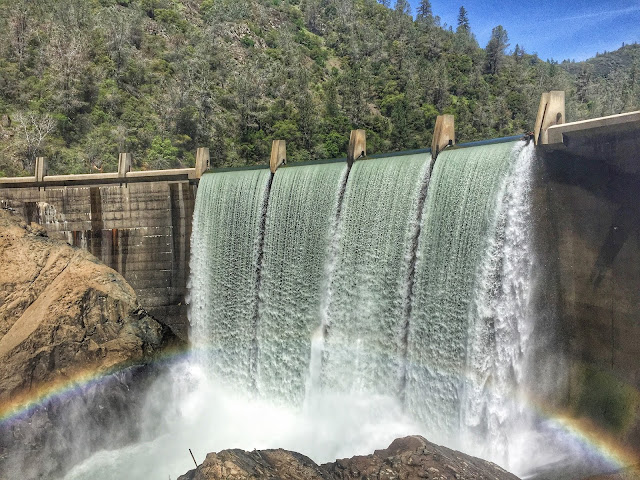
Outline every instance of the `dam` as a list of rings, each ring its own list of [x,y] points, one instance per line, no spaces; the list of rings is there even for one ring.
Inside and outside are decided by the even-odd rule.
[[[196,157],[196,168],[172,170],[137,172],[131,172],[131,154],[121,154],[119,158],[119,171],[115,173],[47,176],[45,158],[37,158],[35,177],[0,178],[0,206],[20,214],[27,223],[34,222],[46,228],[50,236],[87,250],[124,276],[135,290],[141,303],[148,312],[171,327],[174,332],[183,338],[187,338],[187,323],[185,298],[188,275],[192,218],[198,180],[208,165],[208,149],[198,149]]]
[[[637,414],[640,373],[637,363],[639,336],[637,200],[638,115],[578,125],[564,123],[564,110],[552,101],[558,92],[544,100],[539,126],[531,137],[456,147],[444,118],[430,151],[359,158],[366,149],[356,144],[347,161],[281,167],[282,154],[278,149],[271,168],[209,173],[200,176],[195,197],[195,180],[183,180],[185,187],[168,187],[161,196],[177,195],[163,211],[183,208],[178,199],[195,200],[191,249],[181,268],[191,267],[191,338],[200,366],[234,391],[322,415],[313,398],[320,393],[353,398],[385,399],[385,414],[398,408],[435,441],[465,449],[527,473],[513,448],[518,433],[541,422],[518,399],[533,384],[537,398],[528,402],[549,409],[566,409],[597,422],[625,446],[640,444],[640,427]],[[103,224],[99,252],[117,252],[118,245]],[[17,188],[1,184],[2,201],[18,211]],[[76,244],[91,248],[93,236],[84,233]],[[187,235],[187,228],[171,223],[171,234]],[[24,215],[32,221],[38,217],[24,205]],[[100,190],[101,209],[109,195],[108,190]],[[486,448],[477,452],[464,441]],[[189,217],[170,213],[178,221]],[[40,191],[41,184],[24,187]]]

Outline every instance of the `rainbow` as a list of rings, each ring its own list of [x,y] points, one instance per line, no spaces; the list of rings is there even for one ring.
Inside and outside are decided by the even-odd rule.
[[[532,396],[520,393],[516,399],[539,418],[549,422],[557,429],[563,432],[572,440],[587,448],[590,452],[606,460],[621,470],[626,470],[630,473],[640,474],[640,450],[624,445],[620,440],[591,420],[584,418],[578,418],[568,410],[561,410],[555,407],[549,407]]]
[[[572,417],[567,414],[556,414],[551,420],[573,438],[579,441],[584,445],[589,446],[592,451],[601,455],[615,464],[621,469],[627,470],[629,473],[640,474],[640,451],[631,448],[627,446],[622,445],[620,441],[588,419],[578,418]]]
[[[531,395],[521,393],[516,396],[516,401],[539,418],[551,422],[553,426],[566,433],[568,437],[586,447],[593,453],[605,459],[627,473],[640,474],[639,451],[622,444],[619,440],[590,420],[575,417],[568,411],[562,411],[546,405]],[[37,410],[52,401],[73,397],[80,394],[89,387],[105,382],[114,374],[121,372],[136,364],[122,364],[110,369],[87,368],[62,377],[0,404],[0,426],[7,426],[14,422],[27,418]],[[154,358],[148,365],[160,365],[167,366],[191,359],[196,352],[193,348],[189,349],[182,348],[168,349]],[[471,375],[463,374],[470,381]]]
[[[565,433],[571,439],[588,448],[590,452],[597,455],[615,465],[620,469],[640,475],[640,446],[634,448],[624,444],[616,437],[593,421],[587,418],[578,418],[574,413],[567,409],[563,409],[545,404],[543,400],[526,391],[520,391],[512,397],[521,407],[541,420],[549,422],[557,429]],[[466,380],[475,383],[474,376],[471,372],[466,371],[463,375]],[[491,390],[491,384],[487,385]],[[636,392],[639,398],[640,393]]]
[[[106,369],[96,365],[66,373],[52,381],[41,384],[36,388],[16,395],[4,402],[0,402],[0,426],[5,426],[11,423],[27,418],[40,408],[55,400],[62,400],[80,394],[88,388],[105,382],[115,374],[122,372],[131,367],[142,364],[138,362],[126,362]],[[146,365],[166,365],[184,360],[190,357],[192,353],[183,347],[169,348],[153,357]]]

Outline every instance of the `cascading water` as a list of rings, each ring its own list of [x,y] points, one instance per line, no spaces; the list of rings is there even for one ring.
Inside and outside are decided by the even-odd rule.
[[[408,275],[411,243],[422,185],[427,177],[430,159],[425,153],[397,159],[382,158],[356,162],[351,171],[346,190],[336,237],[336,264],[333,273],[327,311],[327,331],[322,370],[324,388],[340,392],[369,393],[399,395],[402,377],[404,322],[406,279]]]
[[[325,271],[326,253],[329,247],[331,229],[337,208],[340,190],[347,168],[346,164],[335,163],[282,169],[273,179],[265,228],[262,280],[259,296],[258,349],[258,392],[265,397],[281,398],[289,403],[300,404],[304,397],[309,369],[312,332],[321,324],[322,291],[325,284]]]
[[[235,387],[250,390],[256,381],[252,376],[252,365],[255,352],[255,314],[257,303],[258,268],[263,208],[271,179],[269,172],[253,170],[204,176],[201,180],[194,215],[194,227],[192,235],[192,273],[190,283],[192,327],[191,337],[195,346],[202,351],[202,360],[212,374],[224,381],[230,381]]]
[[[290,448],[321,462],[371,451],[402,435],[411,433],[494,459],[507,467],[512,466],[511,434],[519,419],[526,419],[515,396],[526,376],[530,255],[528,205],[531,149],[513,142],[441,152],[430,179],[430,158],[425,154],[357,161],[350,171],[344,164],[288,167],[277,172],[247,171],[206,174],[200,182],[194,217],[191,270],[191,337],[198,353],[193,362],[175,368],[171,378],[161,380],[149,396],[149,418],[154,422],[169,410],[163,434],[141,446],[101,454],[75,469],[68,479],[96,478],[95,471],[115,479],[113,472],[133,472],[130,463],[152,465],[154,475],[183,473],[188,466],[187,446],[200,454],[225,448]],[[160,456],[173,471],[156,463]]]
[[[532,163],[534,156],[533,144],[519,149],[510,168],[510,173],[501,187],[478,276],[468,317],[469,331],[467,342],[467,366],[461,404],[461,435],[463,447],[476,454],[512,468],[521,466],[518,458],[513,458],[517,437],[531,428],[529,414],[522,405],[531,333],[535,319],[530,306],[534,257],[532,242],[530,197]]]
[[[424,220],[418,253],[412,313],[409,323],[406,394],[407,409],[418,417],[434,440],[450,444],[456,443],[459,430],[461,390],[465,372],[468,325],[468,312],[477,272],[492,223],[497,194],[509,168],[514,142],[442,152],[435,165],[425,205]]]

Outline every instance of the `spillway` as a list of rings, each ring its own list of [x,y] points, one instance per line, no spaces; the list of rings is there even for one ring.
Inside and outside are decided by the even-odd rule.
[[[527,279],[512,272],[526,267],[526,196],[529,160],[523,160],[523,143],[512,142],[444,151],[430,173],[431,156],[420,154],[357,161],[351,169],[340,163],[291,167],[279,170],[273,177],[255,170],[204,175],[199,192],[193,231],[192,315],[193,337],[206,351],[207,366],[215,375],[258,396],[300,407],[311,392],[384,395],[401,402],[409,415],[419,421],[434,440],[457,445],[464,430],[470,439],[477,430],[505,443],[498,406],[503,395],[513,395],[522,376],[507,377],[516,360],[503,358],[508,350],[515,359],[522,350],[524,307],[517,307],[527,300]],[[492,390],[485,384],[500,380]]]
[[[417,416],[430,432],[434,432],[438,441],[451,444],[460,430],[460,400],[467,363],[467,345],[469,325],[469,309],[477,276],[487,244],[497,202],[497,195],[508,172],[515,143],[505,143],[443,152],[435,163],[424,211],[424,224],[419,245],[412,313],[409,323],[406,395],[407,408]]]
[[[309,378],[312,334],[322,322],[323,293],[328,289],[326,260],[340,198],[340,193],[346,180],[347,167],[343,162],[323,165],[301,166],[283,169],[275,176],[271,190],[265,228],[262,279],[259,293],[258,352],[257,387],[260,395],[277,398],[299,404],[304,398]]]
[[[259,267],[264,206],[266,205],[271,176],[269,172],[253,170],[204,176],[200,183],[197,203],[194,215],[194,229],[192,235],[192,271],[190,283],[192,327],[191,335],[205,365],[217,377],[247,391],[251,390],[256,382],[253,373],[256,344],[255,315],[257,308],[257,287],[259,280]]]
[[[173,398],[176,421],[165,436],[134,452],[168,452],[201,438],[201,453],[228,448],[291,448],[320,462],[372,451],[398,436],[417,433],[439,443],[496,461],[505,467],[529,468],[530,464],[514,462],[515,432],[532,427],[519,399],[525,384],[533,315],[529,307],[532,246],[528,205],[533,150],[522,141],[444,150],[431,170],[431,157],[426,153],[358,160],[351,168],[342,163],[284,167],[275,172],[251,170],[205,174],[199,185],[193,227],[190,290],[191,337],[196,351],[195,361],[170,380],[160,384],[150,400]],[[97,466],[114,465],[125,472],[130,450],[96,457]],[[94,471],[94,467],[83,466],[75,472]],[[187,385],[179,395],[169,389]],[[148,411],[166,411],[163,404]],[[92,478],[79,473],[68,478]],[[181,456],[174,465],[185,465]],[[192,374],[197,386],[189,386]]]
[[[384,394],[403,400],[407,410],[444,441],[451,442],[473,415],[464,410],[474,411],[474,381],[464,381],[473,367],[489,360],[488,347],[477,340],[503,332],[495,322],[505,316],[503,281],[514,281],[495,269],[508,268],[512,257],[527,250],[519,246],[498,261],[495,256],[505,251],[505,235],[523,231],[526,219],[515,226],[503,202],[508,192],[512,200],[525,189],[526,170],[515,171],[523,146],[514,142],[443,151],[430,177],[430,158],[425,154],[358,161],[350,171],[340,163],[282,168],[270,183],[268,174],[255,171],[205,175],[199,192],[194,227],[194,251],[199,258],[194,270],[194,337],[205,342],[212,371],[254,389],[258,395],[301,405],[309,388],[314,353],[320,356],[315,388],[333,392]],[[313,334],[322,336],[320,352],[313,352]],[[507,189],[508,177],[521,181]],[[496,361],[485,377],[501,366]],[[518,331],[507,332],[516,343]]]
[[[403,349],[408,278],[420,198],[428,180],[430,157],[424,153],[392,159],[385,158],[356,162],[350,174],[336,236],[336,261],[332,276],[327,309],[327,331],[323,361],[323,386],[334,391],[399,395],[403,372]]]
[[[533,276],[532,270],[536,260],[533,242],[531,203],[533,155],[533,148],[529,146],[518,150],[509,168],[509,174],[503,181],[498,192],[497,199],[468,312],[468,322],[466,371],[461,398],[461,420],[460,433],[466,449],[481,445],[475,451],[483,457],[511,465],[522,462],[520,458],[513,458],[518,434],[531,428],[532,416],[523,407],[520,397],[523,393],[522,386],[528,384],[528,363],[532,357],[531,336],[536,320],[532,304]]]

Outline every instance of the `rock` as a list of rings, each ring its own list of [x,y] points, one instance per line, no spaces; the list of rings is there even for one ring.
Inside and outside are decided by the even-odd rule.
[[[135,293],[120,274],[103,264],[87,252],[47,238],[45,229],[33,223],[28,226],[7,211],[0,211],[0,365],[0,402],[9,398],[13,401],[50,382],[60,382],[81,372],[90,371],[97,374],[125,365],[146,363],[158,352],[176,341],[169,330],[143,311],[137,301]]]
[[[202,465],[182,476],[177,480],[217,480],[272,479],[295,480],[300,479],[321,480],[374,480],[411,479],[502,480],[517,480],[517,477],[494,464],[429,442],[420,435],[396,439],[386,450],[377,450],[371,455],[339,460],[318,466],[305,455],[280,449],[248,452],[240,450],[226,450],[219,453],[209,453]]]
[[[384,478],[421,478],[469,480],[474,479],[517,479],[517,477],[494,464],[429,442],[421,436],[412,436],[396,439],[386,450],[376,450],[373,455],[363,456],[357,456],[350,459],[341,460],[337,463],[329,463],[321,466],[332,474],[332,478],[341,479],[371,478],[382,479],[384,474]],[[357,475],[349,474],[354,471],[358,471]]]
[[[85,251],[46,237],[46,229],[36,224],[27,225],[11,212],[0,210],[0,366],[0,420],[6,412],[1,409],[7,405],[20,407],[27,400],[35,402],[20,415],[0,423],[0,480],[12,478],[32,479],[57,478],[67,469],[100,449],[133,441],[139,436],[139,419],[147,388],[157,377],[162,367],[154,365],[151,360],[167,348],[180,346],[179,341],[168,328],[149,316],[137,301],[135,292],[122,276]],[[39,398],[38,394],[68,388],[77,377],[96,381],[73,383],[73,394]]]
[[[216,479],[237,480],[255,478],[308,479],[324,479],[328,480],[332,478],[329,474],[307,457],[301,454],[280,449],[248,452],[237,449],[220,451],[220,453],[209,453],[204,462],[197,468],[178,478],[178,480],[195,480]]]
[[[27,232],[37,236],[46,237],[48,236],[47,230],[43,227],[37,223],[33,222],[32,221],[30,225],[26,227]]]

